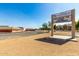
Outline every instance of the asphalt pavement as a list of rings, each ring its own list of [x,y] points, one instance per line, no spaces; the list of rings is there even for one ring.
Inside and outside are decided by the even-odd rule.
[[[5,39],[17,37],[22,37],[34,35],[38,34],[42,34],[44,32],[40,32],[32,31],[28,32],[24,31],[26,32],[12,32],[10,33],[0,32],[0,40],[3,39]]]

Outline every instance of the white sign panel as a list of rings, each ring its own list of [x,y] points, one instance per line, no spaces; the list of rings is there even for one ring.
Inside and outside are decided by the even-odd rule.
[[[67,11],[59,13],[53,15],[53,19],[54,23],[58,23],[65,22],[71,22],[71,10]]]

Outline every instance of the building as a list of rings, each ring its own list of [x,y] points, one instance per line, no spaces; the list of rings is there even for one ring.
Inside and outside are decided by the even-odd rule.
[[[24,30],[24,28],[22,27],[12,27],[12,32],[23,32]]]
[[[23,32],[24,30],[24,28],[22,27],[16,27],[4,26],[0,26],[0,32]]]
[[[25,31],[35,31],[37,29],[27,28],[26,27]]]
[[[8,26],[0,26],[0,32],[12,32],[12,28]]]

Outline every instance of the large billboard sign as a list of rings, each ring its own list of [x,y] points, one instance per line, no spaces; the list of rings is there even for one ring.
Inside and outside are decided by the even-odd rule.
[[[75,9],[71,9],[73,10],[70,10],[58,13],[51,15],[51,36],[53,36],[54,27],[54,23],[61,23],[62,24],[63,22],[67,22],[65,23],[70,22],[71,22],[71,27],[72,33],[71,31],[72,35],[72,38],[75,38]]]
[[[56,23],[69,22],[71,22],[71,10],[63,12],[60,13],[57,13],[53,15],[53,22]]]

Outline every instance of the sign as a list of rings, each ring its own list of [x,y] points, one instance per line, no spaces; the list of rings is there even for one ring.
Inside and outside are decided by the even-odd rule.
[[[60,13],[57,13],[53,15],[53,21],[54,23],[67,22],[71,22],[71,10],[63,12]]]
[[[75,9],[71,9],[73,10],[64,11],[66,12],[57,13],[53,15],[51,15],[51,36],[53,36],[54,27],[54,23],[61,23],[62,25],[63,22],[67,22],[65,23],[70,22],[71,22],[71,28],[72,32],[71,30],[72,36],[72,38],[75,38]]]

